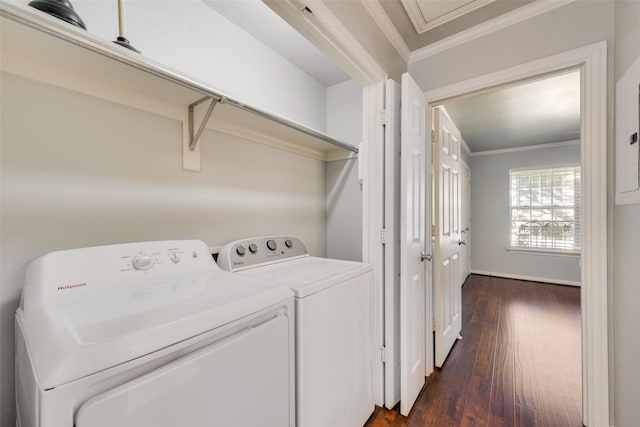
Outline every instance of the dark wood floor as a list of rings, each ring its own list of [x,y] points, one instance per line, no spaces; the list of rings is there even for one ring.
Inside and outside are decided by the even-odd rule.
[[[579,288],[473,275],[467,279],[463,289],[463,319],[462,340],[457,341],[442,369],[438,369],[430,376],[408,418],[401,416],[396,410],[377,409],[365,427],[392,426],[510,426],[544,426],[548,427],[581,426],[581,353]]]

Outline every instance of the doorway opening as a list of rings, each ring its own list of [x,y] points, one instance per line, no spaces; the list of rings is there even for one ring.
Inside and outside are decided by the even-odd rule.
[[[581,195],[580,165],[581,97],[580,70],[574,68],[476,92],[446,100],[432,108],[434,237],[434,363],[438,370],[435,377],[463,388],[435,387],[434,399],[451,400],[463,397],[457,417],[489,420],[497,413],[507,422],[515,416],[543,420],[553,425],[581,425],[580,265]],[[484,408],[473,407],[483,390],[491,398]],[[551,284],[574,285],[574,289],[555,289]],[[460,359],[471,365],[465,370],[460,369]],[[473,253],[475,258],[469,271],[465,269]],[[462,290],[469,273],[475,273]],[[429,397],[423,397],[418,404],[429,401]],[[467,169],[472,178],[467,182]]]
[[[607,250],[606,240],[607,232],[606,209],[606,43],[600,43],[585,47],[437,89],[425,92],[427,106],[427,122],[430,127],[435,119],[430,109],[450,100],[489,91],[493,88],[513,85],[572,70],[580,70],[580,93],[581,101],[580,138],[581,142],[580,165],[582,171],[580,186],[582,195],[580,236],[581,246],[580,281],[582,348],[582,419],[585,425],[603,425],[608,423],[608,361],[607,338]],[[433,348],[428,348],[427,353],[433,352]]]

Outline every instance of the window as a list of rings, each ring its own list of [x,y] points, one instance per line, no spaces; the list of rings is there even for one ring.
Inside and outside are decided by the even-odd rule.
[[[510,171],[511,248],[520,249],[526,249],[576,253],[580,251],[580,166],[575,166],[566,167]]]

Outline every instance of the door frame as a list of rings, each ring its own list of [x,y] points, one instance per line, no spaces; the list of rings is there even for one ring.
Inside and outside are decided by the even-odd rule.
[[[424,92],[427,106],[427,126],[432,126],[432,108],[450,99],[484,91],[500,86],[516,85],[524,81],[570,69],[579,69],[581,73],[581,127],[582,209],[581,289],[582,335],[582,408],[583,423],[588,426],[600,426],[609,425],[609,407],[607,293],[607,97],[607,42],[603,41],[594,44],[449,85]],[[427,340],[427,351],[433,353],[431,340]]]

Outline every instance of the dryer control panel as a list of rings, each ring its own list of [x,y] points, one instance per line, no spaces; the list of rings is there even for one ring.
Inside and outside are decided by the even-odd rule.
[[[222,248],[218,257],[218,266],[222,269],[228,271],[238,271],[292,259],[309,256],[308,252],[301,240],[294,236],[268,236],[244,239],[229,243]]]

